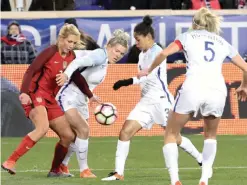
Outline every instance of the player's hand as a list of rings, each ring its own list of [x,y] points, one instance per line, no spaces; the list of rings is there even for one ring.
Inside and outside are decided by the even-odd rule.
[[[238,97],[238,100],[242,101],[246,101],[247,99],[247,87],[243,87],[241,84],[241,86],[237,88],[236,92]]]
[[[23,93],[19,95],[19,99],[21,102],[21,104],[26,105],[33,103],[32,102],[32,101],[29,95],[25,93]]]
[[[56,82],[58,85],[59,86],[63,86],[68,79],[68,76],[64,73],[59,73],[61,74],[57,74],[56,77]]]
[[[137,75],[138,80],[139,79],[144,76],[147,76],[149,74],[148,69],[143,69],[145,70],[141,70]]]
[[[133,78],[128,79],[120,80],[114,83],[113,88],[115,90],[117,90],[123,86],[128,86],[133,84]]]
[[[89,99],[89,103],[91,107],[93,104],[94,103],[101,104],[100,98],[95,95],[94,95]]]

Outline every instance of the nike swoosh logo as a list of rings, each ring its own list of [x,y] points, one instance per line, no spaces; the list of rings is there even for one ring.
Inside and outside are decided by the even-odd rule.
[[[60,62],[55,61],[54,63],[56,63],[56,64]]]
[[[27,149],[29,150],[30,149],[27,145],[26,148]]]

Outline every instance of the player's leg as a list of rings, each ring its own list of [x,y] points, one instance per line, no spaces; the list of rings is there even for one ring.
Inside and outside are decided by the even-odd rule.
[[[15,174],[15,165],[16,161],[32,148],[41,138],[45,135],[49,128],[49,124],[47,115],[47,111],[43,105],[40,105],[32,109],[30,104],[30,107],[26,105],[26,112],[28,108],[28,110],[27,114],[32,121],[32,122],[35,126],[35,129],[24,137],[19,145],[14,151],[8,159],[2,164],[2,168],[6,170],[11,174]]]
[[[208,179],[212,177],[212,167],[216,156],[217,146],[216,136],[219,123],[224,110],[226,98],[226,93],[223,92],[225,91],[212,91],[212,90],[207,93],[207,97],[205,103],[200,107],[202,116],[204,117],[204,145],[202,154],[203,156],[202,173],[200,181],[200,184],[203,184],[208,185]]]
[[[108,177],[102,179],[103,181],[122,180],[123,180],[125,164],[126,161],[129,153],[130,143],[130,139],[143,127],[135,120],[126,120],[120,132],[119,138],[117,143],[117,147],[115,161],[115,170],[108,175]]]
[[[196,159],[196,160],[201,167],[202,165],[202,155],[197,149],[191,141],[191,140],[186,137],[182,136],[181,137],[180,133],[177,139],[177,143],[180,148],[190,155],[195,159]]]
[[[202,185],[203,183],[206,185],[208,184],[208,179],[211,178],[212,174],[212,169],[213,165],[216,155],[217,147],[217,143],[216,138],[218,126],[220,121],[220,117],[210,116],[206,116],[208,117],[204,117],[204,143],[202,155],[203,155],[202,168],[202,172],[200,182]]]
[[[80,177],[85,178],[94,178],[96,177],[91,171],[88,166],[88,161],[87,163],[88,155],[89,133],[89,126],[87,121],[83,117],[89,118],[88,117],[88,111],[87,106],[86,104],[80,112],[79,113],[78,108],[80,111],[80,107],[70,109],[65,112],[66,118],[69,122],[72,128],[76,133],[77,136],[75,140],[76,154],[80,169]]]
[[[155,111],[153,112],[154,122],[162,126],[164,129],[165,130],[167,123],[168,116],[171,108],[171,103],[165,98],[161,98],[161,102],[155,106]],[[179,134],[177,140],[177,145],[186,152],[190,155],[197,160],[198,164],[201,166],[202,161],[202,157],[201,153],[200,153],[189,139],[183,136],[180,135],[182,134]]]
[[[52,106],[52,110],[50,106],[48,110],[48,115],[50,122],[50,128],[58,135],[60,139],[55,148],[54,156],[51,169],[49,173],[48,172],[48,177],[56,177],[58,176],[69,177],[72,175],[68,174],[63,174],[60,170],[60,166],[64,158],[68,151],[68,148],[71,142],[73,142],[75,138],[75,135],[71,128],[62,111],[58,105],[54,105]]]
[[[173,111],[171,111],[169,117],[168,116],[168,121],[164,137],[164,140],[163,153],[166,165],[167,168],[170,176],[171,184],[172,185],[180,185],[179,179],[178,168],[178,153],[177,140],[179,140],[181,128],[185,125],[190,118],[190,114],[179,114]]]
[[[101,179],[104,181],[119,180],[123,180],[125,164],[129,153],[130,143],[130,139],[140,130],[151,122],[153,121],[149,112],[150,107],[147,107],[146,105],[139,102],[133,110],[132,110],[124,124],[120,132],[119,139],[117,144],[117,148],[115,160],[115,168],[114,172],[110,173],[108,177]]]

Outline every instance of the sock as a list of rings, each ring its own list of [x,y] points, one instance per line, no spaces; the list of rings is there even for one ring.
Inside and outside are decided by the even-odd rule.
[[[59,172],[59,169],[60,165],[65,157],[68,151],[68,148],[67,148],[63,146],[58,142],[56,145],[55,149],[54,156],[51,169],[50,171],[57,173]]]
[[[88,139],[84,140],[86,139],[81,139],[77,137],[76,136],[75,144],[77,148],[76,152],[77,158],[79,164],[80,170],[80,172],[85,171],[83,170],[88,169],[87,157],[88,155]]]
[[[68,149],[68,151],[62,163],[66,166],[68,166],[69,161],[74,152],[76,152],[76,147],[75,143],[71,143]]]
[[[204,142],[203,152],[202,169],[202,173],[201,177],[200,182],[205,182],[206,184],[207,185],[208,183],[208,181],[209,175],[212,169],[213,164],[215,159],[217,148],[217,141],[214,139],[206,139]]]
[[[168,170],[170,177],[171,181],[171,185],[175,185],[176,182],[179,181],[178,168],[178,148],[176,143],[169,143],[165,145],[164,144],[163,151],[164,156],[165,160],[166,166],[168,169]]]
[[[8,159],[8,160],[12,161],[16,161],[15,162],[28,151],[37,143],[31,139],[27,134],[23,139],[19,145],[16,149]]]
[[[202,163],[202,156],[192,143],[188,138],[182,136],[182,141],[180,145],[178,146],[181,148],[194,158],[196,159],[198,163]]]
[[[115,162],[115,172],[116,172],[120,175],[124,175],[124,172],[125,164],[129,151],[130,141],[124,141],[118,140],[117,147]]]

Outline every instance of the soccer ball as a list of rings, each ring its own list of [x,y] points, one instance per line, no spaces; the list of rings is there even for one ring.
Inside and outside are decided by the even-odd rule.
[[[97,106],[94,112],[95,118],[97,122],[103,125],[110,125],[114,123],[116,121],[117,117],[117,110],[115,106],[113,104],[109,103],[104,103],[102,104]]]

